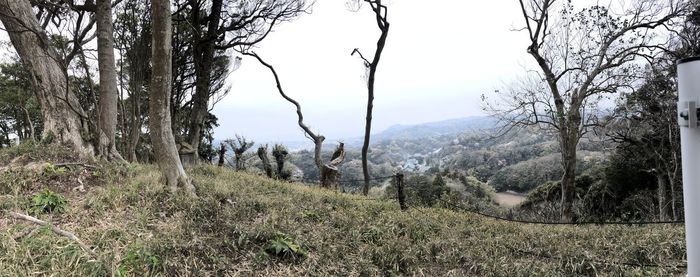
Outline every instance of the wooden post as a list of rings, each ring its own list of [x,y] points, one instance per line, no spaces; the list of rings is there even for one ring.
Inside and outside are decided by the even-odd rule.
[[[395,177],[396,184],[399,204],[402,211],[404,211],[408,209],[406,202],[406,198],[404,192],[404,187],[403,183],[404,179],[404,174],[402,173],[397,173]]]

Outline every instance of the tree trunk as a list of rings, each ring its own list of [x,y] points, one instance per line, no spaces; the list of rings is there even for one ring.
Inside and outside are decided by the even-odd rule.
[[[664,221],[667,220],[668,211],[667,200],[667,180],[665,174],[663,174],[661,170],[656,170],[657,184],[658,186],[657,191],[659,218],[660,221]]]
[[[573,217],[572,209],[575,190],[576,162],[577,164],[576,156],[578,141],[578,136],[568,132],[564,132],[560,135],[561,143],[562,164],[564,171],[561,182],[561,220],[564,222],[571,222]]]
[[[192,115],[190,119],[189,134],[189,142],[195,150],[199,149],[202,127],[208,108],[208,103],[211,91],[211,79],[215,50],[215,45],[218,34],[218,30],[223,2],[222,0],[213,0],[208,20],[207,31],[205,35],[200,37],[195,43],[195,54],[193,58],[196,74],[196,88],[193,97]],[[195,153],[195,160],[199,159],[198,150]],[[197,14],[192,16],[198,21],[199,17]],[[199,9],[193,9],[193,12],[199,13]]]
[[[366,121],[364,138],[361,156],[364,181],[363,190],[363,195],[368,195],[369,189],[369,182],[368,155],[371,129],[374,94],[374,88],[376,72],[387,38],[389,29],[389,24],[386,20],[386,10],[382,15],[382,9],[386,9],[379,0],[376,4],[376,8],[373,4],[371,4],[374,11],[377,23],[381,31],[381,35],[377,42],[377,46],[375,52],[374,57],[371,63],[368,63],[369,68],[368,85],[368,99],[366,115]]]
[[[29,113],[28,109],[25,108],[27,107],[22,107],[27,125],[28,130],[28,135],[27,135],[30,140],[33,141],[35,138],[34,126]]]
[[[150,100],[150,133],[156,159],[166,185],[172,192],[176,192],[179,186],[183,186],[189,194],[194,196],[195,192],[185,171],[180,160],[171,127],[170,108],[170,93],[172,77],[171,73],[172,55],[172,26],[170,6],[170,0],[152,0],[152,60],[153,64]]]
[[[113,29],[112,16],[112,5],[111,0],[96,0],[97,34],[97,40],[99,75],[100,82],[99,89],[99,133],[100,131],[97,153],[107,160],[115,160],[124,161],[116,148],[117,104],[118,96],[116,70],[114,54]]]
[[[137,162],[136,149],[140,139],[142,122],[141,121],[140,96],[140,92],[141,88],[135,88],[134,92],[131,97],[132,106],[131,125],[127,147],[127,157],[130,162]]]
[[[225,161],[225,154],[227,150],[224,144],[222,142],[220,145],[219,155],[218,166],[221,167],[224,165]]]
[[[44,128],[42,138],[68,144],[80,157],[89,158],[94,157],[94,149],[83,138],[81,131],[85,130],[87,125],[87,117],[80,105],[76,96],[69,90],[65,68],[61,63],[59,58],[48,37],[38,21],[28,0],[0,0],[0,20],[8,32],[9,37],[23,64],[29,73],[32,85],[41,108]]]

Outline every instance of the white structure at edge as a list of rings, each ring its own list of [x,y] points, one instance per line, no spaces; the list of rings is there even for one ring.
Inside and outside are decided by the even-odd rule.
[[[678,66],[678,91],[679,101],[678,105],[681,140],[681,146],[683,189],[687,252],[687,276],[700,276],[700,129],[697,124],[697,108],[700,103],[700,59],[680,60]],[[695,110],[688,110],[689,106]]]

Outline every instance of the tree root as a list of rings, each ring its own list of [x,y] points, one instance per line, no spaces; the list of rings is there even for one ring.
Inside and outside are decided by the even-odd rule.
[[[66,237],[71,240],[78,244],[82,249],[88,253],[93,256],[97,256],[97,254],[88,246],[81,241],[77,236],[72,233],[62,230],[55,226],[53,226],[49,223],[41,220],[34,217],[13,212],[7,212],[12,218],[26,221],[37,224],[43,226],[47,226],[56,234]]]

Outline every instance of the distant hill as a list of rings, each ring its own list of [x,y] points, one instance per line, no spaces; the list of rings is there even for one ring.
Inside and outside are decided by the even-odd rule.
[[[485,116],[473,116],[468,117],[413,125],[394,125],[380,132],[373,135],[373,140],[378,141],[382,140],[401,139],[410,139],[458,134],[473,132],[493,127],[496,123],[496,119]]]

